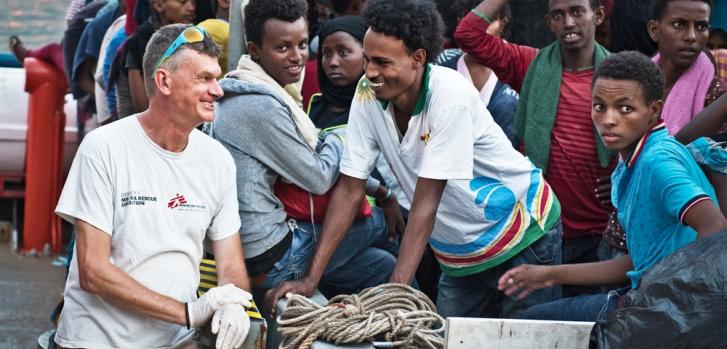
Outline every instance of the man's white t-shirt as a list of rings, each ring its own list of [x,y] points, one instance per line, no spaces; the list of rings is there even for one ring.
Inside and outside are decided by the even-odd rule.
[[[70,222],[81,219],[111,236],[111,262],[134,279],[151,290],[183,302],[194,302],[199,281],[199,266],[203,253],[203,239],[220,240],[237,233],[240,227],[234,163],[232,157],[220,143],[194,129],[184,151],[175,153],[162,149],[147,136],[135,114],[88,133],[78,150],[56,209],[59,215]],[[91,348],[153,348],[168,347],[195,334],[183,326],[162,321],[127,310],[83,290],[80,285],[77,258],[74,252],[64,296],[65,302],[55,340],[60,346]]]
[[[501,129],[493,120],[473,85],[456,71],[448,68],[427,65],[419,97],[405,135],[401,135],[395,121],[392,103],[377,100],[365,76],[359,83],[350,112],[345,144],[340,170],[343,174],[364,180],[375,165],[377,157],[382,154],[390,166],[402,189],[412,203],[418,177],[448,180],[438,210],[430,244],[444,272],[453,276],[470,275],[490,268],[507,260],[544,235],[559,220],[560,206],[538,168],[513,147]]]

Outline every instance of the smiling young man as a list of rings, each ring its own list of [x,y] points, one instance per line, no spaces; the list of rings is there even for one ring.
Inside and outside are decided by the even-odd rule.
[[[563,263],[598,261],[596,250],[613,208],[610,203],[610,174],[616,163],[614,154],[605,147],[596,133],[590,118],[590,88],[594,69],[609,53],[595,41],[596,26],[604,20],[604,10],[597,0],[549,0],[546,22],[557,41],[539,51],[535,48],[507,43],[500,38],[486,33],[492,20],[496,19],[508,0],[484,0],[460,22],[455,34],[456,41],[463,50],[494,71],[500,80],[508,84],[521,94],[513,128],[524,152],[536,166],[543,169],[547,180],[562,203],[563,237]],[[581,293],[589,290],[568,287],[563,291],[565,296]]]
[[[303,0],[270,1],[266,0],[251,0],[245,8],[245,27],[249,54],[241,57],[237,69],[231,72],[220,83],[226,95],[219,100],[218,117],[212,127],[212,134],[230,151],[237,165],[238,198],[243,229],[241,235],[253,286],[262,293],[282,285],[291,285],[285,281],[300,279],[304,274],[317,246],[327,246],[339,252],[325,268],[323,280],[329,286],[353,292],[386,282],[393,268],[397,244],[389,240],[383,214],[380,208],[373,208],[370,216],[360,218],[347,232],[345,241],[332,242],[320,234],[321,226],[314,222],[312,211],[310,219],[288,219],[284,202],[276,189],[278,181],[296,186],[305,193],[305,207],[314,200],[309,194],[323,195],[336,184],[343,140],[331,132],[320,141],[315,127],[294,96],[297,91],[289,92],[301,78],[308,53],[308,30],[305,18],[306,4]],[[274,312],[274,295],[286,292],[267,292],[269,309]],[[319,279],[308,288],[312,294],[318,284]]]
[[[475,317],[508,315],[526,306],[559,298],[560,289],[540,290],[538,297],[522,302],[500,298],[496,288],[497,277],[507,269],[523,263],[558,264],[560,260],[560,205],[538,169],[512,147],[504,133],[494,122],[473,85],[454,70],[430,65],[442,45],[443,23],[433,2],[426,0],[370,0],[364,12],[369,29],[364,39],[365,75],[360,81],[351,108],[339,183],[329,204],[338,208],[326,215],[321,239],[340,240],[355,216],[355,208],[363,198],[365,181],[380,155],[387,161],[406,196],[412,203],[399,254],[390,282],[410,284],[428,242],[431,246],[444,272],[440,282],[437,307],[442,315]],[[313,260],[308,275],[312,279],[319,278],[333,253],[331,249],[320,248]]]
[[[591,285],[609,285],[630,281],[630,287],[607,294],[586,295],[534,306],[520,315],[526,318],[551,320],[594,321],[604,318],[618,303],[618,299],[626,290],[638,288],[641,277],[650,268],[683,246],[693,241],[727,229],[727,221],[715,204],[715,193],[702,171],[686,148],[668,134],[660,117],[664,83],[658,68],[643,55],[632,50],[610,56],[596,69],[593,86],[592,119],[606,146],[618,152],[621,159],[612,176],[613,186],[612,199],[618,210],[618,218],[628,233],[626,237],[630,254],[605,262],[563,265],[551,267],[523,265],[507,272],[499,279],[499,286],[507,294],[525,297],[534,290],[558,284]]]
[[[214,118],[214,101],[223,94],[215,78],[221,72],[216,60],[220,52],[211,39],[196,26],[170,25],[159,29],[151,38],[143,60],[145,86],[150,98],[149,109],[90,132],[80,145],[56,209],[57,214],[76,225],[77,241],[64,294],[64,306],[54,341],[63,348],[118,348],[185,347],[195,342],[195,329],[207,325],[212,317],[212,332],[218,333],[216,348],[238,347],[244,342],[250,322],[242,305],[250,306],[249,286],[238,233],[240,226],[236,196],[233,159],[221,145],[194,128]],[[214,288],[197,298],[204,238],[209,238],[216,259],[219,284],[224,286]]]

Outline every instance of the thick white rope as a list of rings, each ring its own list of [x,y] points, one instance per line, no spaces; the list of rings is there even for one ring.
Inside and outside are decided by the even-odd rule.
[[[287,307],[278,319],[278,330],[286,337],[279,349],[308,349],[317,338],[339,345],[364,342],[385,341],[386,346],[440,349],[444,347],[443,333],[444,329],[444,319],[436,313],[436,307],[428,297],[421,292],[402,284],[386,284],[362,290],[359,294],[337,296],[331,299],[326,306],[322,306],[303,296],[295,295],[289,296]]]

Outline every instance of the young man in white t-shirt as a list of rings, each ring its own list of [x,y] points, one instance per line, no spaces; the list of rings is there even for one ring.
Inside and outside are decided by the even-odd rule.
[[[375,165],[378,155],[383,155],[412,205],[396,265],[389,281],[399,283],[411,283],[428,241],[443,270],[436,306],[442,315],[478,317],[507,316],[525,307],[561,297],[559,288],[542,289],[535,298],[520,302],[497,292],[497,281],[500,275],[512,266],[526,263],[559,264],[561,232],[560,205],[538,168],[513,148],[501,129],[496,125],[473,86],[456,71],[428,64],[441,46],[442,23],[435,6],[426,0],[371,0],[363,13],[370,28],[364,40],[366,76],[360,81],[351,109],[339,183],[330,204],[338,208],[325,218],[321,240],[327,244],[321,244],[307,275],[291,292],[311,294],[309,285],[317,283],[335,247],[354,218],[355,208],[364,195],[365,178]]]
[[[173,25],[160,28],[151,39],[144,57],[144,77],[150,104],[148,110],[100,128],[88,134],[79,148],[55,212],[76,226],[77,240],[64,295],[64,305],[55,341],[61,348],[131,348],[176,347],[195,342],[195,328],[207,325],[212,317],[212,333],[218,333],[216,347],[240,347],[250,327],[244,306],[250,306],[249,286],[238,232],[240,225],[236,195],[235,164],[223,146],[195,129],[201,122],[213,120],[214,101],[223,94],[215,78],[221,73],[217,61],[219,50],[209,37],[197,27]],[[198,299],[196,293],[200,278],[198,267],[203,254],[203,240],[209,237],[217,263],[218,283],[223,286],[213,288]]]

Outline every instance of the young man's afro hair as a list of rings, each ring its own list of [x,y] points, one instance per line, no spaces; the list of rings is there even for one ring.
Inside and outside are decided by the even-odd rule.
[[[300,18],[306,16],[307,4],[304,0],[250,0],[244,9],[244,23],[246,40],[254,42],[258,46],[262,44],[262,40],[264,33],[264,28],[265,22],[269,19],[275,19],[293,23]]]
[[[598,79],[605,79],[635,81],[640,85],[647,104],[651,103],[663,97],[665,83],[658,66],[654,63],[646,56],[637,51],[624,51],[611,55],[604,59],[595,70],[592,82],[592,87]]]
[[[363,15],[371,30],[402,40],[407,48],[411,51],[422,49],[426,50],[427,62],[433,61],[441,51],[444,40],[444,25],[435,3],[430,0],[369,0],[364,10]]]

